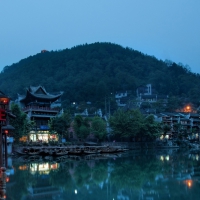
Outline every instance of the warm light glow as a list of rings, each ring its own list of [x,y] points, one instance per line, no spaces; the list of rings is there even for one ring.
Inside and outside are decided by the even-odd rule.
[[[27,170],[27,166],[25,165],[21,165],[23,166],[19,166],[19,170]]]
[[[185,180],[185,183],[188,187],[189,188],[193,187],[192,186],[192,180]]]
[[[8,104],[9,100],[8,98],[0,98],[0,103],[7,104]]]
[[[56,163],[52,164],[51,165],[51,169],[54,170],[58,168],[58,164]]]
[[[9,177],[6,177],[6,182],[9,182],[10,178],[9,180]]]
[[[187,108],[188,111],[190,108],[190,106],[185,107]]]
[[[18,139],[22,142],[26,142],[28,140],[27,136],[22,136],[22,137]]]
[[[39,164],[38,169],[38,171],[48,171],[49,169],[49,164],[47,163],[42,163],[44,164]]]

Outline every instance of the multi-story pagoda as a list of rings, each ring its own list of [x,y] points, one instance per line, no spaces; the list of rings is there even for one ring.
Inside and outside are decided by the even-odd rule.
[[[44,87],[40,86],[35,87],[31,86],[30,87],[26,89],[26,95],[19,95],[18,93],[18,100],[17,100],[22,110],[22,111],[26,113],[28,118],[34,121],[36,125],[33,131],[31,131],[30,138],[30,140],[35,141],[37,140],[48,141],[52,139],[56,139],[56,135],[49,135],[49,129],[48,122],[50,118],[54,117],[60,113],[61,109],[61,97],[63,93],[64,92],[60,92],[56,94],[50,94],[46,91]]]

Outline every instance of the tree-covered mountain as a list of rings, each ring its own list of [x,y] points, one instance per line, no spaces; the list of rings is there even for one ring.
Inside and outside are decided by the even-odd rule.
[[[162,61],[129,48],[124,48],[119,45],[108,43],[95,43],[93,44],[89,44],[81,45],[68,49],[57,51],[48,51],[43,53],[39,53],[22,60],[17,63],[10,66],[6,66],[0,74],[0,88],[4,93],[8,95],[13,99],[17,98],[17,93],[21,94],[25,94],[25,88],[31,85],[35,86],[40,85],[44,86],[48,92],[65,91],[62,99],[66,104],[73,101],[79,102],[82,101],[88,101],[95,102],[105,98],[105,96],[120,90],[131,90],[134,96],[136,89],[138,86],[150,83],[154,86],[158,94],[166,94],[174,96],[180,96],[190,98],[194,103],[198,104],[200,97],[200,75],[193,73],[186,67],[175,63]]]

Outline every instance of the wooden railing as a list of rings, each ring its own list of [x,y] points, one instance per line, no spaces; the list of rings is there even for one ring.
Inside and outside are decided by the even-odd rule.
[[[28,106],[22,109],[23,111],[32,110],[37,110],[50,111],[59,111],[59,109],[57,108],[46,107],[32,106]]]

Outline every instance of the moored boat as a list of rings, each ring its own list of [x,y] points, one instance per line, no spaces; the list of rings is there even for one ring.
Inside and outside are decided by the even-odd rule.
[[[68,151],[65,149],[61,149],[63,148],[59,149],[58,149],[54,151],[52,155],[55,156],[63,156],[68,154]]]
[[[114,153],[118,152],[118,149],[117,148],[107,147],[102,149],[101,148],[101,153]]]

